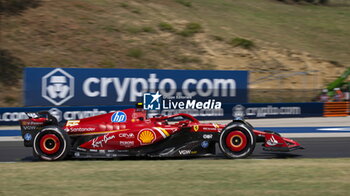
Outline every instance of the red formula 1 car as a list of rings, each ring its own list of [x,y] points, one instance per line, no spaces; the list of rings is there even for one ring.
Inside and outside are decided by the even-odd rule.
[[[257,131],[247,122],[243,120],[234,120],[230,123],[226,125],[222,125],[214,123],[201,123],[191,115],[182,113],[169,116],[155,116],[151,118],[147,118],[146,110],[139,109],[128,109],[100,115],[79,120],[70,120],[61,125],[57,121],[49,112],[27,113],[29,119],[20,120],[22,135],[25,147],[32,147],[34,155],[43,160],[61,160],[67,157],[78,158],[111,158],[129,156],[165,157],[212,156],[216,155],[216,145],[228,158],[244,158],[250,155],[253,151],[257,142],[262,142],[263,149],[269,151],[280,151],[285,152],[303,148],[295,141],[282,137],[278,133],[267,131]]]

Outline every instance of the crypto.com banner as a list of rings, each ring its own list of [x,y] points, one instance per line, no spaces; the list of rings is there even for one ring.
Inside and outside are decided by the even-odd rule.
[[[200,120],[211,120],[215,122],[218,120],[226,120],[233,119],[236,117],[242,117],[247,119],[258,118],[280,118],[303,117],[310,117],[323,116],[323,103],[268,103],[242,104],[228,103],[223,105],[221,109],[165,109],[156,111],[156,113],[152,113],[149,111],[148,116],[152,117],[157,114],[170,115],[180,113],[188,113]],[[125,109],[130,108],[135,108],[135,105],[116,106],[112,106],[86,106],[60,107],[24,107],[0,108],[0,125],[19,125],[18,120],[27,118],[26,112],[49,111],[60,123],[69,120],[76,120],[89,117]]]
[[[142,95],[146,92],[155,92],[159,91],[163,97],[175,97],[188,99],[189,98],[201,101],[205,101],[209,99],[214,99],[223,103],[243,103],[247,102],[248,71],[225,71],[203,70],[165,70],[143,69],[102,69],[58,68],[25,68],[24,84],[25,106],[60,106],[64,105],[68,106],[95,105],[131,105],[137,102],[142,102]]]

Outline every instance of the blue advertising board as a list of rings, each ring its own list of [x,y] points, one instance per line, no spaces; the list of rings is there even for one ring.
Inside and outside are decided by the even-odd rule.
[[[226,118],[233,117],[243,117],[247,119],[256,118],[282,118],[305,117],[319,117],[323,116],[324,104],[325,103],[312,102],[308,103],[260,103],[238,104],[224,104],[223,109],[224,107]]]
[[[220,109],[186,109],[182,110],[166,109],[155,111],[149,111],[149,117],[157,114],[170,115],[178,113],[188,113],[194,116],[200,120],[227,120],[232,119],[235,117],[242,117],[247,119],[258,118],[280,118],[303,117],[317,117],[323,115],[323,103],[270,103],[248,104],[234,104],[223,104]],[[47,110],[61,122],[63,121],[79,119],[98,115],[134,107],[134,105],[127,105],[125,106],[97,106],[63,107],[46,107],[0,108],[0,125],[19,125],[18,120],[27,118],[25,112],[34,112]]]
[[[24,74],[24,98],[26,106],[79,106],[102,105],[132,105],[138,102],[142,102],[142,95],[147,92],[154,93],[159,91],[163,97],[182,97],[205,101],[210,98],[225,103],[243,103],[247,102],[247,95],[248,75],[248,71],[226,71],[204,70],[165,70],[143,69],[92,69],[70,68],[25,68]]]
[[[192,115],[196,117],[201,120],[221,120],[232,119],[236,117],[239,117],[247,119],[264,118],[282,118],[305,117],[318,117],[323,116],[323,103],[254,103],[237,104],[229,103],[224,103],[220,109],[185,109],[179,110],[169,109],[171,110],[163,109],[161,112],[162,115],[170,115],[178,113],[187,113]]]
[[[60,122],[85,118],[98,115],[116,111],[136,107],[127,105],[125,106],[99,106],[95,107],[91,106],[67,107],[22,107],[0,108],[0,125],[19,125],[19,119],[28,119],[26,112],[48,111]]]

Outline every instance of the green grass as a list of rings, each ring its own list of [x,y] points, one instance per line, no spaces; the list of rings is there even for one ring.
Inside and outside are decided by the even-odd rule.
[[[180,56],[176,57],[176,60],[178,60],[178,62],[182,64],[195,63],[199,64],[201,63],[201,59],[197,57],[187,56]]]
[[[190,1],[184,0],[176,0],[174,1],[184,6],[188,7],[192,7],[192,3]]]
[[[112,42],[121,45],[125,45],[125,40],[121,39],[115,33],[109,33],[117,30],[125,24],[136,24],[142,26],[158,27],[164,31],[175,32],[175,21],[192,21],[202,25],[208,34],[215,35],[226,38],[235,37],[243,37],[250,40],[258,39],[270,43],[275,43],[284,48],[288,48],[297,51],[305,51],[325,59],[338,61],[346,65],[350,60],[348,39],[350,39],[350,6],[329,6],[286,4],[271,0],[237,0],[233,1],[219,0],[172,0],[139,2],[134,0],[129,1],[101,0],[97,1],[91,0],[82,1],[76,0],[63,0],[58,2],[51,2],[43,1],[39,7],[26,10],[22,16],[8,18],[1,24],[2,32],[2,46],[13,52],[29,66],[50,65],[48,58],[54,58],[56,63],[65,66],[65,64],[60,62],[67,58],[74,60],[77,66],[89,66],[98,62],[104,55],[92,55],[80,50],[71,51],[74,46],[87,45],[94,42],[90,47],[97,51],[108,50],[112,53],[117,53],[120,47],[113,47],[108,44]],[[28,50],[33,44],[44,49]],[[156,55],[152,58],[162,63],[160,56]],[[185,5],[196,5],[186,10]],[[102,27],[108,27],[102,31],[96,31]],[[188,31],[183,31],[183,35],[189,35]],[[142,37],[146,41],[153,38]],[[94,58],[75,58],[89,56]],[[162,23],[162,21],[171,21],[168,23]],[[70,28],[61,28],[66,25]],[[180,48],[185,46],[172,46]],[[40,19],[45,21],[39,23]],[[50,45],[46,40],[50,40]],[[108,56],[109,54],[101,53]]]
[[[231,35],[248,38],[249,40],[256,39],[275,43],[283,47],[299,51],[305,51],[316,56],[328,59],[333,59],[348,64],[350,57],[348,53],[350,46],[346,40],[350,40],[350,25],[348,25],[350,18],[350,6],[345,6],[341,7],[335,6],[297,5],[284,4],[269,0],[245,0],[229,1],[219,0],[215,1],[207,0],[194,0],[197,9],[193,15],[183,13],[179,10],[178,15],[186,15],[190,18],[197,17],[210,33],[224,37]]]
[[[292,195],[320,196],[339,195],[347,195],[350,190],[350,177],[349,158],[345,159],[297,159],[263,160],[155,160],[119,161],[87,161],[41,162],[0,164],[0,195],[131,195],[241,195],[267,195],[271,196]]]
[[[132,48],[128,50],[127,56],[134,57],[132,58],[137,58],[137,59],[142,57],[144,55],[144,51],[143,53],[142,49],[138,48]]]
[[[220,36],[216,35],[212,35],[211,37],[213,40],[220,41],[224,41],[224,38]]]
[[[29,6],[20,10],[19,14],[8,14],[2,15],[1,26],[1,43],[0,50],[7,50],[12,57],[27,67],[93,67],[136,68],[140,65],[150,68],[185,69],[236,69],[257,70],[261,69],[261,61],[235,54],[241,50],[225,51],[231,38],[240,37],[251,41],[257,45],[256,53],[263,59],[269,59],[281,56],[286,70],[299,71],[305,71],[302,67],[293,65],[295,57],[289,53],[300,53],[313,59],[301,57],[300,61],[305,62],[305,70],[320,70],[319,80],[315,86],[324,86],[339,75],[335,69],[329,72],[323,70],[331,69],[331,65],[325,66],[329,61],[337,61],[343,66],[349,66],[350,58],[349,52],[350,48],[350,6],[341,6],[342,0],[338,0],[339,6],[321,6],[309,4],[287,4],[272,0],[164,0],[160,1],[120,0],[83,0],[39,1],[32,2],[41,2],[36,6]],[[193,56],[198,57],[201,63],[192,66],[179,64],[178,58],[174,58],[174,54],[178,56]],[[4,91],[0,92],[0,105],[6,107],[13,105],[4,103],[4,93],[13,93],[11,89]],[[21,89],[20,77],[14,77],[19,82],[15,89]],[[139,47],[144,51],[129,51],[134,47]],[[265,58],[265,53],[269,55],[270,49],[274,56]],[[18,106],[21,102],[21,98],[17,96]],[[282,52],[274,55],[274,50]],[[193,37],[194,33],[200,33],[200,35]],[[0,77],[5,82],[10,80]],[[151,43],[162,43],[155,46]],[[108,59],[107,64],[102,62]]]
[[[142,26],[142,31],[148,33],[154,33],[157,31],[152,27],[148,26],[144,26],[143,28]]]
[[[120,6],[121,7],[126,9],[132,12],[133,13],[137,14],[141,14],[141,12],[139,8],[134,8],[136,7],[131,6],[128,4],[124,2],[123,2],[119,4]]]
[[[176,31],[174,27],[169,23],[165,22],[160,22],[158,25],[158,27],[161,31],[174,32]]]
[[[234,38],[230,40],[229,44],[230,44],[235,47],[239,46],[240,47],[247,49],[250,49],[254,47],[255,46],[253,42],[253,41],[242,38],[237,38],[239,37],[235,38]]]
[[[136,26],[129,26],[125,28],[126,32],[130,33],[131,34],[147,33],[155,33],[155,29],[149,26],[142,26],[144,27]]]
[[[179,35],[186,37],[193,36],[194,34],[202,32],[202,28],[203,29],[201,25],[197,23],[192,23],[194,22],[186,24],[185,28],[181,31],[180,30]]]

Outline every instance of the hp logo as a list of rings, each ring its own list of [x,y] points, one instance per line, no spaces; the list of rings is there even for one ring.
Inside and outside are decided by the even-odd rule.
[[[125,122],[127,119],[127,117],[125,113],[121,111],[118,111],[114,113],[111,117],[111,121],[114,122]]]

